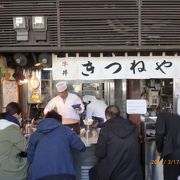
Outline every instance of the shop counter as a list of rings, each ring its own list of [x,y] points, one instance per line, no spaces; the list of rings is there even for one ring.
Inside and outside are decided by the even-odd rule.
[[[83,142],[84,142],[86,146],[86,150],[83,152],[79,152],[75,150],[73,150],[73,154],[75,166],[77,174],[77,180],[89,180],[89,174],[88,176],[89,169],[95,165],[97,160],[95,156],[95,151],[97,139],[97,137],[93,137],[88,139],[88,143],[86,140],[86,138],[82,137],[81,138]]]

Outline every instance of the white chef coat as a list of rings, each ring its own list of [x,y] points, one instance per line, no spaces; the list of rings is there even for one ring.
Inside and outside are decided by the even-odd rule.
[[[77,123],[75,122],[79,122],[80,118],[79,113],[82,113],[84,110],[84,106],[80,98],[75,94],[69,93],[68,91],[68,95],[65,100],[65,102],[58,94],[57,96],[50,100],[44,109],[44,114],[45,114],[50,111],[54,109],[62,116],[62,124],[72,124],[72,122]],[[78,112],[71,106],[76,104],[80,104],[81,110]]]
[[[107,104],[103,101],[105,100],[101,100],[95,99],[97,100],[93,100],[90,104],[87,105],[86,110],[86,119],[92,119],[93,115],[95,117],[103,118],[105,123],[106,120],[105,115],[105,110],[107,106]]]

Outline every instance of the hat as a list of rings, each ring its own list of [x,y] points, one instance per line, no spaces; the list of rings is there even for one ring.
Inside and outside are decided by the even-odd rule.
[[[57,83],[56,86],[58,92],[62,92],[66,90],[67,88],[67,83],[65,81],[61,81]]]

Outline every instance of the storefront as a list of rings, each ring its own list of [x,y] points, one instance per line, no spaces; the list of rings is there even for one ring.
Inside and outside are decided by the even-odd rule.
[[[179,22],[174,18],[179,16],[177,9],[180,5],[178,0],[168,4],[161,1],[152,2],[140,0],[124,1],[86,1],[82,2],[69,0],[68,2],[59,0],[27,1],[15,1],[10,0],[7,2],[1,2],[1,12],[2,18],[0,31],[1,35],[0,40],[0,53],[5,56],[8,64],[13,66],[11,62],[15,60],[25,60],[29,66],[33,67],[33,64],[40,62],[45,64],[44,59],[53,54],[53,63],[57,58],[59,63],[64,60],[75,62],[71,66],[71,71],[66,69],[67,64],[54,66],[48,70],[48,77],[42,77],[43,73],[39,74],[39,69],[37,69],[37,76],[33,81],[37,83],[37,78],[41,81],[39,88],[35,90],[31,89],[24,84],[19,93],[24,98],[19,98],[21,102],[25,108],[24,112],[25,118],[29,118],[29,112],[26,101],[28,98],[28,103],[45,102],[55,95],[54,82],[60,79],[65,79],[71,84],[76,84],[76,90],[71,86],[73,92],[77,90],[80,96],[84,96],[85,88],[89,88],[96,89],[100,87],[102,89],[99,95],[103,97],[108,104],[117,104],[121,107],[123,116],[126,116],[126,99],[137,99],[144,98],[140,95],[151,97],[161,93],[161,98],[165,92],[163,100],[166,107],[176,112],[177,96],[174,89],[177,87],[179,75],[177,71],[179,46]],[[149,104],[148,111],[158,111],[155,107],[161,104],[160,100]],[[29,78],[34,75],[27,67],[25,67],[25,75]],[[129,115],[135,122],[139,123],[139,115]],[[168,91],[174,96],[169,98],[169,92],[162,91]],[[149,112],[149,115],[154,115],[154,112]],[[59,73],[59,67],[63,71]],[[77,67],[79,70],[79,75],[77,72]],[[143,88],[148,85],[148,89]],[[164,89],[164,85],[169,87]],[[1,109],[5,106],[3,103]],[[23,8],[26,7],[26,12]]]
[[[77,93],[81,98],[85,95],[93,95],[99,98],[104,98],[107,104],[116,104],[120,106],[122,114],[126,116],[127,111],[126,102],[127,99],[146,99],[148,103],[146,116],[156,116],[157,113],[166,110],[172,112],[178,112],[177,105],[179,97],[179,80],[180,74],[178,70],[179,64],[179,56],[120,56],[104,57],[102,52],[98,57],[79,57],[77,53],[75,57],[59,57],[55,54],[52,54],[52,67],[46,68],[41,67],[41,69],[24,69],[23,72],[24,78],[20,86],[20,80],[17,81],[19,87],[18,90],[22,91],[24,98],[20,100],[26,107],[25,103],[31,104],[38,103],[42,103],[43,107],[50,99],[56,95],[56,90],[55,85],[57,81],[62,80],[68,81],[70,91]],[[12,84],[14,79],[11,74],[15,73],[10,69],[10,77],[2,77],[2,98],[3,100],[1,105],[3,109],[8,100],[4,99],[3,93],[5,93],[4,87],[9,79]],[[1,70],[9,69],[4,62],[3,68]],[[16,100],[19,100],[20,95],[17,91],[19,97],[12,97]],[[24,110],[27,112],[28,109]]]
[[[102,52],[99,57],[79,57],[77,53],[77,57],[59,57],[53,53],[53,57],[52,76],[53,84],[60,80],[67,80],[71,84],[72,90],[79,94],[81,96],[88,94],[97,96],[105,99],[108,104],[118,104],[121,108],[123,113],[127,113],[126,100],[129,99],[146,99],[148,103],[147,104],[147,116],[156,116],[157,113],[166,110],[172,112],[177,112],[177,102],[179,94],[178,89],[178,79],[180,76],[178,69],[179,65],[179,57],[177,56],[118,56],[104,57]],[[132,87],[132,82],[138,83]]]
[[[3,111],[9,101],[18,101],[23,107],[23,120],[41,119],[44,107],[50,99],[56,95],[56,90],[55,85],[57,81],[62,80],[68,81],[68,85],[71,92],[78,94],[81,98],[85,95],[93,95],[99,98],[103,98],[107,104],[117,104],[121,110],[121,115],[128,117],[132,120],[139,126],[140,136],[145,136],[146,132],[141,129],[141,121],[149,117],[155,119],[157,114],[162,111],[174,112],[175,113],[180,112],[180,89],[179,52],[180,48],[179,33],[179,14],[180,2],[177,0],[171,2],[143,0],[109,1],[85,0],[86,1],[72,0],[65,1],[59,0],[23,1],[9,0],[0,2],[1,15],[0,28],[0,52],[2,56],[0,58],[0,111]],[[135,104],[127,104],[127,100],[134,100]],[[144,100],[147,102],[146,107],[142,104],[140,100]],[[36,65],[40,62],[40,66]]]
[[[180,74],[178,70],[179,64],[179,56],[132,56],[128,56],[128,53],[123,56],[104,56],[102,52],[98,57],[94,57],[90,53],[88,57],[81,57],[77,54],[73,57],[69,57],[68,54],[64,57],[60,57],[56,54],[52,54],[52,67],[41,67],[41,69],[34,69],[32,72],[28,70],[23,70],[24,77],[29,81],[15,81],[12,76],[14,72],[13,70],[8,68],[4,58],[2,67],[4,74],[1,79],[2,110],[7,103],[13,99],[15,101],[19,101],[23,106],[24,116],[24,120],[36,118],[42,118],[43,108],[50,99],[56,95],[56,91],[55,84],[60,80],[64,80],[68,81],[68,85],[71,92],[78,94],[81,98],[85,95],[93,95],[99,98],[103,98],[107,104],[116,104],[121,108],[121,113],[124,117],[128,117],[137,123],[141,128],[141,121],[144,117],[147,118],[155,119],[157,114],[162,111],[175,112],[179,112],[178,106],[179,98],[179,82]],[[140,129],[140,136],[144,138],[142,143],[144,146],[144,160],[146,165],[154,158],[153,154],[155,151],[154,140],[151,136],[150,141],[145,142],[146,131]],[[153,176],[158,176],[161,171],[160,169],[152,169],[153,166],[145,166],[149,168],[145,170],[148,178],[151,172],[156,174]],[[127,100],[135,100],[136,104],[135,105],[136,109],[132,110],[128,114]],[[137,106],[140,100],[146,100],[146,112],[137,112],[142,109]],[[149,127],[148,123],[144,125],[151,128],[147,130],[152,132],[154,126]],[[7,76],[7,72],[12,75]],[[5,96],[6,92],[8,95],[12,96]],[[83,169],[87,171],[86,166]],[[78,173],[82,173],[80,169]]]

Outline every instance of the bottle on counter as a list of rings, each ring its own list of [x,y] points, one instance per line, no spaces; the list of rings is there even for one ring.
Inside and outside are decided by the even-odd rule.
[[[27,138],[31,135],[32,131],[32,122],[31,124],[32,120],[28,119],[29,120],[25,120],[25,137]]]

